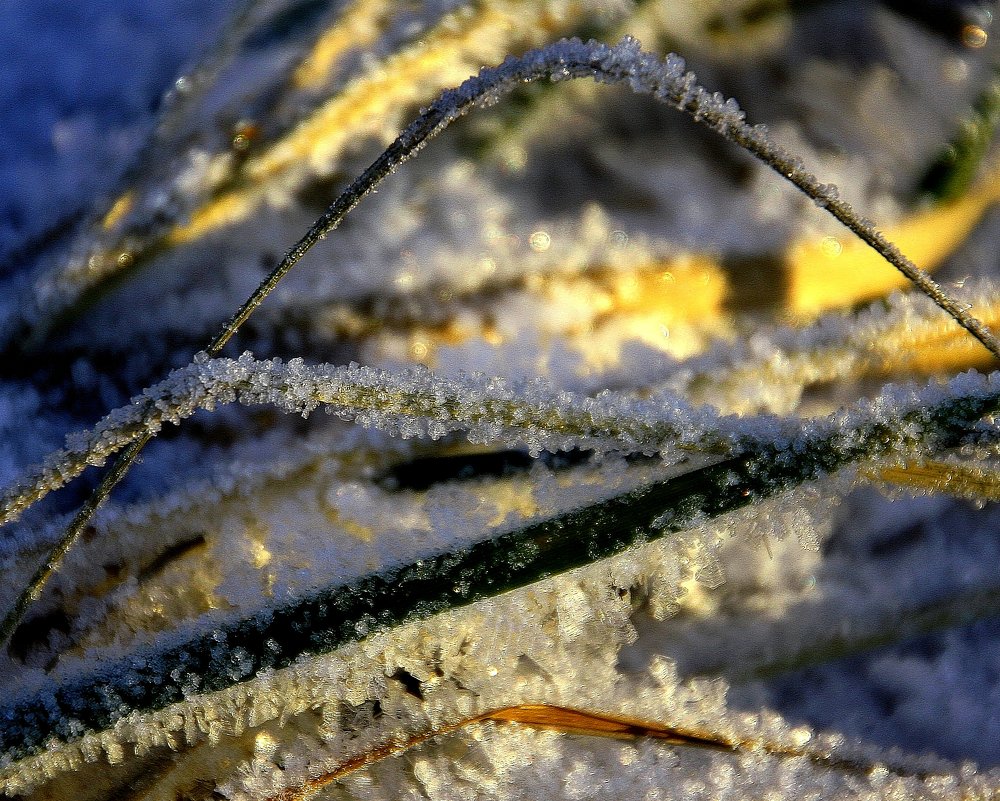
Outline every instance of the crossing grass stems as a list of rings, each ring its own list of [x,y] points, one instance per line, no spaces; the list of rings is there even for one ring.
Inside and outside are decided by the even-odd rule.
[[[270,402],[301,413],[331,403],[342,416],[360,416],[359,408],[391,420],[384,427],[418,433],[473,429],[485,422],[507,427],[504,442],[539,448],[578,445],[665,456],[671,446],[716,456],[715,464],[531,525],[457,553],[446,554],[322,593],[227,627],[223,639],[249,659],[238,675],[216,671],[208,644],[198,640],[178,644],[145,663],[84,677],[76,686],[40,696],[5,710],[4,748],[9,757],[30,757],[52,737],[66,740],[112,727],[132,710],[152,711],[183,700],[194,680],[202,690],[219,690],[268,670],[288,667],[302,654],[329,651],[371,633],[457,607],[620,552],[632,546],[734,510],[862,460],[951,447],[1000,402],[994,381],[970,376],[901,401],[887,396],[824,424],[779,433],[702,416],[695,437],[690,434],[696,411],[682,407],[654,410],[562,397],[530,399],[502,386],[483,411],[462,411],[459,402],[465,388],[426,376],[378,376],[353,367],[335,374],[297,365],[219,359],[226,344],[287,274],[316,243],[336,229],[353,208],[448,125],[474,108],[491,106],[523,83],[588,78],[653,96],[722,135],[779,173],[874,249],[999,359],[1000,343],[964,304],[952,298],[828,186],[809,174],[800,161],[773,143],[763,127],[749,125],[736,101],[703,89],[678,55],[657,58],[628,36],[614,47],[595,41],[563,40],[505,61],[439,96],[384,152],[339,195],[189,366],[112,416],[74,447],[53,455],[40,471],[4,495],[3,519],[13,519],[45,493],[116,453],[114,462],[8,612],[0,628],[0,642],[7,642],[94,514],[166,421],[177,422],[207,401]],[[385,408],[386,387],[396,381],[392,391],[404,398],[396,409]],[[85,689],[96,682],[116,690],[101,699]],[[586,548],[564,535],[592,532]],[[222,377],[222,389],[206,389],[213,375]],[[270,653],[255,647],[269,642]]]

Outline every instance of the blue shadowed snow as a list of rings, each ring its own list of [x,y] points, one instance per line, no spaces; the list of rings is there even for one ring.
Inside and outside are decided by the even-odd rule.
[[[237,1],[205,3],[198,0],[146,3],[135,0],[95,0],[83,4],[29,0],[0,4],[0,47],[4,73],[0,85],[0,259],[71,214],[89,210],[95,197],[111,191],[147,135],[161,99],[181,71],[213,37]]]

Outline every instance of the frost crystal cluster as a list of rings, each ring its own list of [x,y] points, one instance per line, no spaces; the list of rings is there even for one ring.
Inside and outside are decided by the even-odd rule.
[[[461,799],[996,798],[1000,790],[1000,566],[997,472],[1000,298],[995,248],[1000,172],[991,133],[1000,119],[1000,72],[987,14],[973,3],[944,3],[937,17],[895,2],[756,3],[752,2],[259,0],[208,7],[170,0],[168,17],[126,14],[113,2],[46,22],[53,46],[17,43],[38,38],[43,4],[29,0],[0,12],[0,37],[18,53],[7,94],[21,98],[16,117],[0,111],[9,198],[0,207],[0,563],[5,577],[0,724],[0,794],[33,799]],[[127,75],[90,56],[81,26],[96,25],[95,48],[137,48]],[[191,51],[186,66],[164,55],[176,41]]]

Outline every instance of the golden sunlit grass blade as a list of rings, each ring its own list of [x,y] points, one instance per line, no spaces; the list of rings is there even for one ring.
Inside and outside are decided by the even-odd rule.
[[[901,325],[889,333],[886,339],[872,344],[873,356],[877,354],[877,359],[869,369],[870,375],[899,375],[908,371],[924,375],[959,371],[972,368],[981,369],[990,368],[996,361],[950,321],[943,320],[939,322],[927,321]],[[1000,298],[992,298],[989,302],[976,306],[981,318],[990,327],[1000,327]]]
[[[323,174],[350,143],[372,135],[387,139],[396,133],[400,111],[429,100],[443,89],[461,82],[483,64],[500,60],[507,52],[548,40],[573,23],[583,13],[580,2],[561,5],[515,3],[489,4],[473,11],[465,7],[449,15],[415,45],[394,54],[370,69],[366,75],[351,82],[283,139],[245,164],[241,189],[225,193],[196,210],[187,221],[168,232],[167,243],[174,245],[194,240],[219,227],[245,218],[262,201],[271,182],[279,176],[315,171]]]
[[[134,206],[135,198],[135,190],[129,189],[122,194],[116,199],[107,213],[101,220],[100,227],[105,231],[111,231],[125,219]]]
[[[843,335],[821,339],[815,344],[794,345],[742,358],[727,369],[695,370],[686,384],[696,401],[710,403],[730,412],[758,411],[765,408],[774,411],[789,411],[798,405],[803,389],[824,384],[856,382],[863,379],[921,375],[940,375],[973,368],[990,369],[997,361],[949,319],[943,317],[934,309],[912,308],[907,298],[889,301],[889,316],[843,330]],[[1000,298],[989,290],[974,305],[985,325],[1000,328]]]
[[[869,478],[903,488],[924,492],[945,493],[982,502],[1000,500],[1000,473],[994,465],[974,464],[964,464],[947,461],[927,460],[902,466],[865,471]]]
[[[321,34],[292,75],[292,84],[297,90],[321,86],[329,77],[342,57],[351,50],[361,50],[376,41],[385,23],[394,10],[392,0],[355,0],[344,11],[335,23]]]
[[[797,315],[809,317],[825,310],[869,300],[894,290],[906,288],[910,282],[901,274],[886,267],[884,259],[859,240],[845,235],[800,243],[792,247],[788,255],[788,311]],[[987,177],[958,200],[946,202],[915,214],[885,231],[886,236],[916,263],[927,270],[933,270],[963,242],[988,208],[1000,198],[1000,168],[994,167]]]
[[[235,161],[231,152],[215,153],[199,170],[208,197],[182,218],[116,234],[116,229],[129,225],[129,215],[137,201],[134,187],[121,193],[97,227],[99,231],[116,237],[102,244],[85,259],[69,262],[51,280],[65,295],[64,305],[71,308],[81,294],[160,254],[248,219],[258,208],[276,198],[280,204],[288,193],[315,177],[327,176],[352,146],[372,136],[388,141],[395,135],[403,116],[416,106],[430,101],[443,89],[458,84],[485,64],[502,60],[505,54],[535,46],[569,32],[588,20],[590,13],[585,2],[510,2],[465,6],[447,14],[416,42],[372,63],[276,142],[256,144],[259,153]],[[291,80],[318,87],[350,49],[377,37],[381,4],[357,3],[320,37]]]
[[[399,343],[424,365],[435,367],[441,349],[480,341],[499,348],[521,333],[497,324],[496,309],[508,295],[514,303],[528,291],[534,301],[558,312],[538,322],[542,339],[566,337],[585,365],[600,370],[618,362],[622,346],[637,339],[681,358],[703,350],[709,335],[723,335],[730,330],[725,312],[726,275],[714,259],[708,257],[686,256],[658,261],[642,261],[630,267],[584,269],[574,274],[533,273],[504,287],[481,287],[472,293],[451,295],[446,301],[433,291],[417,297],[407,296],[397,312],[367,312],[338,302],[319,312],[328,323],[328,335],[369,341],[376,350],[399,351]],[[412,308],[433,308],[439,323],[407,312]]]
[[[721,738],[702,733],[692,733],[647,721],[550,705],[534,704],[524,704],[495,711],[483,717],[487,720],[518,723],[534,727],[557,730],[565,733],[628,739],[639,737],[648,737],[665,741],[674,745],[687,745],[732,751],[734,746]]]

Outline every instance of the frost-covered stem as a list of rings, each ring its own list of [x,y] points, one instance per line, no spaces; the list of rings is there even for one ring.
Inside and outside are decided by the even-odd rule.
[[[877,230],[872,222],[859,215],[850,204],[840,198],[836,186],[821,184],[800,161],[771,140],[762,126],[749,126],[735,99],[726,99],[719,93],[711,94],[698,85],[693,73],[684,71],[684,61],[673,54],[662,62],[654,56],[642,51],[638,42],[627,36],[620,44],[612,48],[592,42],[585,44],[575,43],[588,52],[598,81],[627,82],[635,92],[652,94],[689,114],[697,121],[707,125],[749,152],[788,180],[874,249],[996,356],[1000,359],[1000,342],[985,325],[969,312],[968,306],[953,299],[925,272],[903,254]]]
[[[365,576],[221,625],[210,634],[127,657],[120,663],[97,664],[86,673],[26,698],[0,704],[0,759],[16,760],[41,750],[50,739],[70,741],[89,731],[103,731],[128,714],[161,709],[192,694],[224,689],[268,670],[286,668],[304,655],[326,653],[381,631],[494,596],[619,553],[627,549],[738,510],[861,461],[903,454],[917,447],[933,451],[952,446],[983,415],[1000,407],[996,381],[969,375],[948,390],[934,387],[940,394],[935,402],[918,395],[895,407],[888,397],[880,413],[846,428],[848,420],[833,418],[793,438],[776,438],[768,432],[744,439],[738,456],[481,541],[461,550],[426,556],[408,565]]]
[[[154,435],[150,432],[146,432],[128,446],[76,514],[73,520],[13,604],[0,624],[0,646],[6,645],[29,607],[39,596],[49,578],[58,568],[65,556],[82,534],[92,516],[128,470],[143,448]]]
[[[222,358],[196,362],[175,371],[127,405],[110,413],[91,430],[67,436],[67,447],[48,455],[38,467],[0,495],[0,525],[12,521],[34,502],[143,437],[155,435],[166,422],[178,423],[200,409],[211,410],[234,401],[245,405],[268,404],[286,412],[307,415],[320,406],[340,417],[393,434],[436,438],[453,431],[465,431],[475,443],[499,443],[538,451],[576,447],[601,450],[660,452],[675,450],[727,453],[740,424],[732,419],[722,426],[719,415],[710,408],[694,409],[682,399],[659,396],[655,404],[608,392],[592,398],[558,390],[541,381],[511,384],[500,379],[468,374],[446,379],[422,368],[396,372],[357,366],[307,365],[301,359],[257,361],[248,352],[237,360]]]
[[[523,83],[545,79],[558,80],[588,77],[601,82],[626,84],[636,93],[647,94],[680,109],[761,159],[827,210],[884,257],[1000,359],[1000,342],[965,307],[950,298],[929,276],[910,261],[846,203],[838,198],[835,188],[820,184],[796,159],[772,142],[761,127],[750,127],[736,101],[702,89],[682,58],[672,54],[663,60],[643,51],[638,41],[627,36],[616,47],[593,41],[563,40],[517,57],[508,57],[500,66],[486,69],[441,96],[417,117],[363,173],[356,178],[285,256],[205,348],[207,355],[215,356],[294,265],[319,241],[340,225],[345,216],[391,172],[414,155],[426,142],[474,106],[489,106]],[[124,450],[46,561],[46,567],[35,575],[40,578],[21,594],[30,602],[82,532],[88,520],[127,472],[150,436]],[[9,613],[0,627],[0,646],[4,645],[23,614],[24,608]]]
[[[752,153],[784,176],[881,255],[939,307],[947,313],[996,357],[1000,359],[1000,340],[977,317],[970,313],[969,306],[954,299],[925,271],[918,267],[876,229],[872,222],[860,216],[849,203],[840,199],[830,187],[818,183],[811,174],[802,169],[798,162],[769,140],[754,133],[754,130],[744,125],[741,129],[728,133],[728,137]]]

